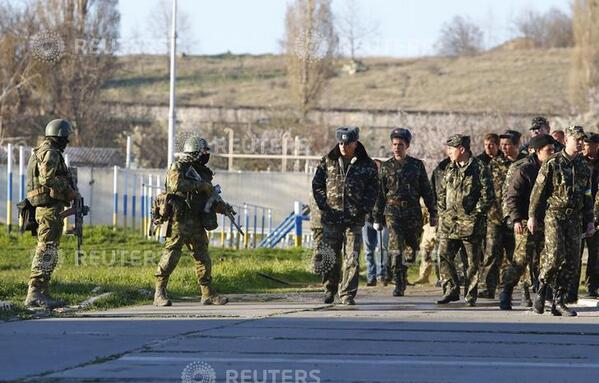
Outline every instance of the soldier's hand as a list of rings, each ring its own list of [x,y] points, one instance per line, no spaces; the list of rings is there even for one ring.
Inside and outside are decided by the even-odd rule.
[[[527,222],[527,227],[531,234],[534,234],[536,230],[537,224],[536,225],[536,220],[534,217],[530,217],[528,221]]]
[[[384,227],[381,223],[376,222],[373,224],[373,228],[377,231],[382,231]]]
[[[524,229],[521,222],[514,222],[513,227],[514,225],[514,233],[519,235],[523,234]]]
[[[429,219],[429,224],[432,228],[433,227],[437,226],[438,223],[438,219],[439,218],[435,217],[430,216]]]

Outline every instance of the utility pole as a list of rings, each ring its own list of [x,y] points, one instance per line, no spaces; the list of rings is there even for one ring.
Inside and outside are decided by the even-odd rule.
[[[167,163],[169,168],[174,159],[176,122],[176,106],[175,104],[176,100],[175,96],[176,68],[176,28],[177,6],[177,0],[173,0],[172,3],[171,47],[170,68],[170,90],[169,105],[168,128],[168,154]]]

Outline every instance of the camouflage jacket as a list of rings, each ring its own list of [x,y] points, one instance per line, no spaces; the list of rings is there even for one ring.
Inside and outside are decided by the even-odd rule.
[[[213,177],[213,172],[207,167],[192,161],[189,156],[182,156],[177,161],[173,162],[168,170],[165,182],[166,192],[175,195],[179,197],[179,202],[176,206],[175,218],[192,217],[199,217],[204,209],[206,202],[213,191],[212,181]],[[200,178],[195,178],[190,168],[193,168]]]
[[[431,216],[436,219],[437,214],[435,197],[423,163],[421,160],[408,156],[402,161],[391,158],[382,164],[380,172],[380,181],[381,187],[373,213],[375,222],[383,222],[383,215],[393,216],[401,219],[409,226],[415,226],[422,227],[423,221],[420,198],[422,198]]]
[[[356,150],[356,155],[345,171],[339,147],[335,146],[329,153],[321,159],[312,182],[312,190],[315,201],[322,214],[321,220],[323,224],[340,224],[363,225],[367,214],[372,210],[376,200],[379,187],[376,164],[368,155],[362,144],[358,142],[358,146]]]
[[[555,154],[541,166],[530,197],[529,216],[534,216],[538,221],[542,220],[546,212],[550,212],[560,219],[582,219],[585,225],[593,221],[593,204],[591,191],[590,170],[582,156],[571,158],[563,151]]]
[[[466,165],[460,166],[453,161],[447,168],[439,186],[438,200],[439,222],[438,232],[442,238],[457,239],[476,237],[483,238],[485,229],[486,213],[493,202],[494,194],[491,176],[486,166],[478,159],[471,157]]]
[[[495,197],[488,214],[488,223],[490,224],[499,225],[503,223],[506,215],[504,215],[502,206],[503,196],[505,189],[508,171],[511,165],[520,160],[527,157],[519,153],[517,159],[513,161],[503,154],[494,158],[490,161],[488,166],[492,178]]]
[[[599,183],[599,158],[597,159],[592,159],[585,157],[584,158],[588,165],[591,172],[591,188],[593,201],[594,201],[597,194]]]
[[[73,191],[69,182],[69,173],[61,150],[53,144],[50,139],[45,139],[38,147],[34,148],[28,163],[27,172],[27,197],[34,206],[48,206],[58,204],[63,204],[69,201],[68,195]]]
[[[506,180],[504,185],[502,207],[503,214],[510,219],[511,222],[518,222],[528,219],[528,215],[530,196],[538,174],[541,164],[536,155],[533,154],[523,159],[515,162],[510,166]]]
[[[447,157],[441,161],[433,171],[431,177],[431,185],[433,192],[435,195],[435,201],[438,201],[439,195],[439,189],[447,167],[451,164],[451,160]]]

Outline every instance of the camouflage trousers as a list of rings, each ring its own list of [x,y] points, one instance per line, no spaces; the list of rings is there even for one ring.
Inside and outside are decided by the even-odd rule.
[[[482,238],[471,237],[467,239],[456,239],[440,238],[439,243],[440,269],[440,273],[442,284],[444,294],[460,294],[460,286],[456,266],[455,259],[461,248],[463,247],[467,261],[467,266],[465,278],[465,300],[475,302],[478,294],[478,275],[482,242]]]
[[[412,227],[406,227],[405,218],[401,219],[390,215],[385,217],[389,233],[388,254],[388,262],[394,278],[396,282],[401,281],[406,285],[407,272],[407,268],[415,262],[418,251],[420,247],[423,231],[422,224],[414,226],[414,222],[410,222]],[[409,254],[407,251],[409,247]]]
[[[49,283],[52,274],[58,262],[58,249],[63,230],[63,224],[64,220],[60,217],[60,213],[64,210],[64,205],[58,203],[57,205],[46,207],[37,207],[35,217],[38,224],[37,244],[32,262],[29,282],[29,286],[39,290],[43,293],[47,293]]]
[[[587,265],[585,279],[585,284],[587,288],[587,291],[592,291],[599,288],[599,232],[596,232],[592,237],[581,240],[580,258],[582,259],[585,243],[588,251]],[[579,264],[575,274],[569,285],[569,296],[573,297],[577,297],[580,282],[582,261]]]
[[[509,228],[504,224],[499,225],[495,224],[488,224],[487,230],[485,256],[481,266],[480,277],[481,290],[486,290],[494,296],[497,286],[501,284],[503,280],[505,272],[512,260],[515,247],[515,240],[513,230]]]
[[[539,257],[543,250],[545,240],[543,227],[538,227],[534,235],[529,232],[526,226],[528,221],[524,220],[521,223],[524,229],[523,234],[515,234],[515,249],[512,261],[505,272],[503,283],[503,287],[514,287],[520,280],[523,284],[530,285],[536,285],[539,271]],[[526,278],[525,270],[528,268],[530,275]]]
[[[176,267],[181,257],[184,245],[189,248],[195,261],[195,268],[200,288],[201,296],[206,297],[216,295],[211,285],[212,280],[211,275],[211,260],[208,254],[208,239],[205,229],[196,222],[188,221],[182,222],[173,222],[171,234],[166,240],[164,250],[155,273],[156,281],[164,287],[166,287],[170,276]]]
[[[542,283],[551,287],[555,293],[562,295],[566,292],[571,281],[576,274],[580,260],[581,235],[582,229],[582,222],[580,217],[573,217],[569,219],[558,218],[555,214],[549,211],[545,218],[545,242],[543,251],[541,255],[541,263],[539,279]]]
[[[359,282],[359,258],[362,245],[362,226],[349,226],[341,224],[328,224],[323,226],[323,235],[322,246],[327,247],[333,251],[335,255],[335,263],[333,268],[329,271],[323,274],[323,283],[325,290],[334,294],[339,293],[340,298],[349,297],[354,298],[357,293]]]

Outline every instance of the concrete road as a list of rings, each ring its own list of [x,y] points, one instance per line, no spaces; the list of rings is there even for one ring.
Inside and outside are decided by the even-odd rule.
[[[476,308],[466,308],[461,302],[438,308],[434,303],[438,291],[424,288],[409,288],[407,297],[393,299],[388,288],[364,288],[359,291],[358,306],[321,305],[319,293],[269,297],[277,300],[262,303],[243,296],[225,307],[205,307],[196,302],[178,302],[171,308],[144,306],[97,312],[85,312],[74,318],[35,320],[0,324],[0,380],[75,382],[384,382],[594,382],[599,375],[599,312],[597,307],[578,307],[579,318],[561,318],[534,314],[517,306],[510,312],[498,311],[496,301],[480,300]]]

